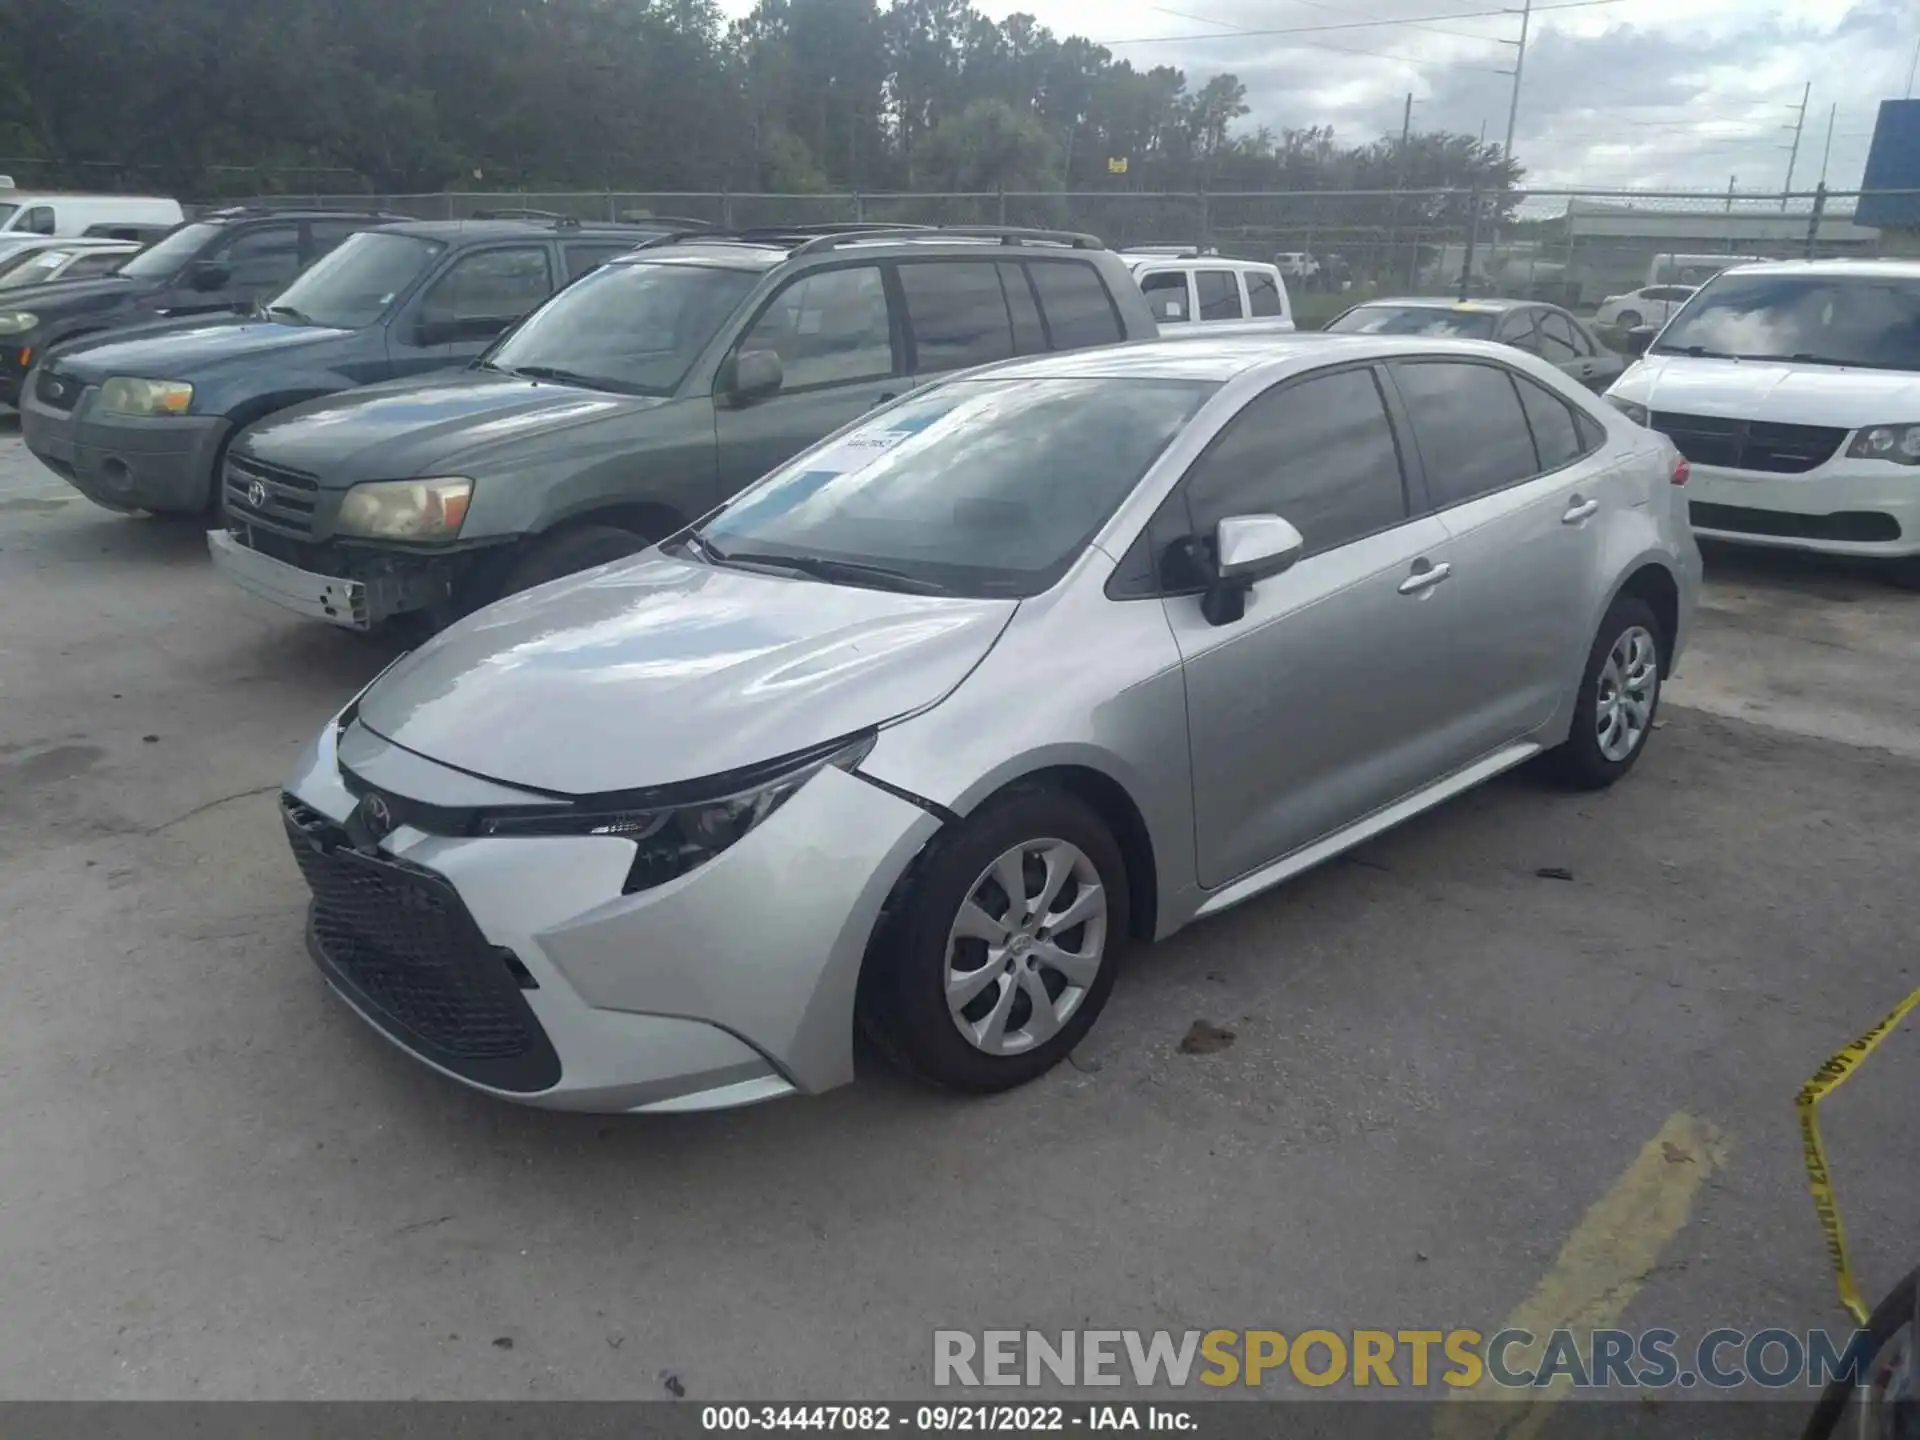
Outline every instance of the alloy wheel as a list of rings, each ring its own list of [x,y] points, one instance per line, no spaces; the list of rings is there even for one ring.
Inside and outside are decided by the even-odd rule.
[[[974,1048],[989,1055],[1008,1056],[1028,1051],[1054,1037],[1079,1009],[1100,970],[1107,942],[1108,900],[1096,866],[1078,846],[1060,839],[1035,839],[1007,849],[982,872],[969,889],[949,931],[944,972],[947,1007],[958,1030]]]
[[[1618,763],[1630,757],[1643,741],[1651,723],[1659,688],[1659,651],[1653,636],[1645,627],[1631,626],[1616,638],[1597,676],[1595,720],[1599,752],[1609,761]]]

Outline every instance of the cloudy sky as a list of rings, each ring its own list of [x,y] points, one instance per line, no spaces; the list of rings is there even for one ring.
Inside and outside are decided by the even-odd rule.
[[[1743,191],[1784,185],[1792,128],[1805,86],[1812,84],[1794,186],[1809,189],[1820,176],[1831,107],[1836,106],[1827,181],[1834,190],[1858,186],[1879,99],[1902,96],[1920,32],[1920,3],[1900,0],[1537,0],[1525,62],[1514,150],[1535,184],[1725,189],[1733,175]],[[1246,83],[1253,122],[1279,129],[1325,123],[1356,142],[1399,129],[1404,96],[1413,92],[1415,128],[1444,128],[1500,138],[1505,134],[1512,79],[1519,15],[1471,15],[1521,5],[1519,0],[1071,0],[975,0],[993,16],[1029,10],[1058,33],[1084,33],[1139,65],[1178,64],[1194,86],[1216,71],[1231,70]]]

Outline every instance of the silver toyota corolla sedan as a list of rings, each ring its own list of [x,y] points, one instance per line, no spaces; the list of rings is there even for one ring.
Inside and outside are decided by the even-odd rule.
[[[1078,1044],[1108,999],[1123,950],[1230,907],[1526,759],[1543,754],[1571,784],[1607,786],[1638,759],[1687,629],[1701,570],[1681,499],[1687,469],[1664,437],[1630,423],[1535,358],[1489,343],[1355,336],[1169,342],[1012,361],[921,388],[837,433],[653,551],[495,603],[398,661],[330,723],[302,756],[283,801],[286,826],[312,895],[311,954],[345,1001],[402,1048],[451,1077],[505,1098],[578,1110],[690,1111],[826,1089],[852,1079],[856,1023],[911,1070],[946,1086],[985,1092],[1032,1080]]]

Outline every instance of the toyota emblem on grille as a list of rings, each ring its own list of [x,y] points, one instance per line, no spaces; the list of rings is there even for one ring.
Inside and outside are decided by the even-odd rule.
[[[393,828],[394,818],[389,806],[383,797],[378,792],[366,794],[361,804],[362,818],[369,832],[377,839],[386,835]]]
[[[256,479],[249,484],[246,493],[246,501],[252,508],[261,509],[265,506],[268,496],[267,488],[263,481]]]

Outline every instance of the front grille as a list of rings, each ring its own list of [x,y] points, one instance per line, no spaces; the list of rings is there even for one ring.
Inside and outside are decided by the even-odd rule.
[[[290,534],[306,535],[312,532],[319,493],[318,479],[303,472],[263,463],[250,458],[228,457],[224,477],[224,503],[229,514],[248,522],[271,527]]]
[[[38,372],[35,381],[35,397],[39,402],[56,411],[71,412],[85,387],[78,380],[55,373],[43,367]]]
[[[1753,421],[1656,411],[1651,415],[1651,428],[1667,434],[1690,462],[1717,467],[1774,473],[1806,473],[1829,460],[1849,432],[1844,428]]]
[[[1690,518],[1694,528],[1731,533],[1848,542],[1880,542],[1900,539],[1902,529],[1894,516],[1880,512],[1838,512],[1825,515],[1809,515],[1699,502],[1690,503]]]
[[[548,1088],[559,1079],[560,1067],[547,1036],[523,997],[518,959],[486,942],[456,891],[442,876],[392,857],[357,850],[345,829],[289,796],[282,796],[282,811],[294,855],[313,896],[309,940],[322,969],[376,1022],[407,1047],[455,1073],[498,1089],[527,1092]]]

